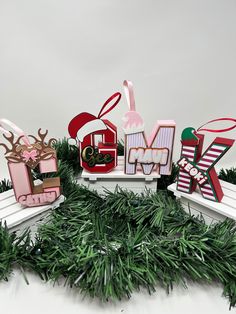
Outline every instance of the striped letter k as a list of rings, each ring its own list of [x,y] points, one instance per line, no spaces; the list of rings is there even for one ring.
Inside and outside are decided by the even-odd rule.
[[[210,145],[202,155],[201,153],[204,137],[199,134],[195,134],[198,139],[197,141],[182,141],[182,145],[181,158],[184,157],[188,160],[208,178],[203,184],[199,184],[196,179],[187,172],[184,168],[180,166],[179,174],[177,180],[177,190],[188,193],[192,193],[195,189],[198,184],[202,195],[204,198],[218,202],[222,200],[223,196],[223,192],[216,172],[214,166],[224,155],[230,148],[235,141],[230,139],[217,137]]]

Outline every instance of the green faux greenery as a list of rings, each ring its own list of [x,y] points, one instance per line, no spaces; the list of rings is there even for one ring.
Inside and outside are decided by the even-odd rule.
[[[231,168],[229,169],[221,169],[219,174],[219,178],[225,181],[229,182],[233,184],[236,184],[236,168]]]
[[[97,297],[103,301],[120,299],[131,296],[132,292],[143,287],[151,293],[159,286],[165,287],[168,292],[177,284],[187,286],[186,279],[196,282],[214,283],[219,282],[224,286],[223,294],[229,298],[231,307],[235,305],[236,297],[236,245],[235,222],[228,220],[208,227],[203,220],[195,218],[183,211],[179,203],[162,191],[138,196],[132,192],[118,189],[113,193],[109,192],[103,197],[81,186],[77,186],[74,196],[64,202],[59,209],[53,211],[52,215],[48,222],[40,227],[35,244],[24,258],[22,264],[26,267],[36,272],[45,280],[56,281],[63,276],[69,286],[78,288],[83,293],[92,297]]]
[[[29,231],[25,230],[22,234],[17,236],[15,233],[9,233],[9,232],[6,226],[0,226],[0,280],[6,280],[7,282],[9,276],[12,272],[13,266],[19,266],[24,276],[24,271],[22,267],[24,263],[24,257],[27,251],[31,241]],[[25,276],[26,282],[27,280]]]
[[[79,172],[82,168],[80,167],[80,163],[78,151],[78,147],[74,145],[70,145],[68,144],[68,140],[65,138],[61,139],[63,140],[58,140],[54,145],[55,150],[56,148],[57,154],[57,158],[62,162],[66,162],[68,166],[72,168],[75,174],[78,174]]]
[[[7,228],[2,226],[0,229],[0,279],[3,280],[1,279],[7,280],[8,276],[11,272],[12,270],[12,266],[16,258],[16,252],[14,249],[14,243],[15,237],[9,234]]]
[[[118,141],[117,149],[118,151],[118,156],[124,156],[124,142],[122,141]]]
[[[172,170],[171,175],[167,176],[163,176],[159,179],[158,180],[157,185],[157,189],[160,190],[167,190],[167,187],[175,181],[177,177],[178,171],[178,167],[174,162],[172,165]]]
[[[12,189],[12,186],[10,181],[5,179],[1,181],[0,182],[0,193],[4,192],[8,190]]]
[[[63,140],[56,144],[59,160],[58,174],[61,178],[63,189],[66,200],[59,208],[55,209],[38,231],[34,243],[30,238],[30,234],[27,229],[22,235],[10,234],[5,226],[0,227],[0,279],[7,280],[14,266],[20,267],[23,273],[28,269],[37,273],[45,281],[64,278],[66,284],[77,289],[84,294],[104,300],[118,300],[131,296],[133,292],[145,287],[150,294],[160,287],[164,287],[168,292],[176,285],[187,285],[188,280],[200,283],[221,283],[223,288],[223,295],[228,298],[231,306],[236,306],[236,227],[235,222],[229,220],[209,226],[205,224],[202,217],[196,218],[185,212],[178,201],[167,194],[166,187],[175,180],[178,168],[174,165],[172,175],[168,177],[162,177],[159,181],[157,194],[146,191],[143,195],[137,195],[131,191],[123,190],[118,187],[114,193],[107,191],[103,195],[99,195],[83,186],[77,184],[74,178],[80,169],[78,165],[78,152],[75,146],[69,147],[67,141]],[[236,169],[221,170],[220,177],[235,184]],[[0,191],[5,191],[11,187],[8,181],[1,181],[0,186]],[[36,172],[35,177],[41,178],[40,174]],[[122,142],[119,150],[122,155]]]

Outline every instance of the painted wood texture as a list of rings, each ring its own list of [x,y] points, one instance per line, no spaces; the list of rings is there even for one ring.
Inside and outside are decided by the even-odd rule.
[[[104,193],[104,189],[107,189],[113,192],[118,184],[121,188],[125,188],[131,190],[136,193],[141,193],[148,189],[152,191],[156,191],[157,187],[157,179],[160,178],[160,175],[156,173],[149,175],[145,175],[141,169],[137,171],[136,175],[129,175],[124,173],[124,157],[120,156],[118,158],[118,166],[110,172],[105,174],[99,173],[90,173],[83,169],[81,176],[77,180],[77,182],[83,184],[91,189],[97,190],[100,193]]]
[[[168,190],[172,191],[176,197],[181,200],[180,201],[186,211],[196,216],[202,214],[205,219],[206,223],[211,223],[215,221],[221,221],[226,218],[230,218],[236,220],[236,185],[231,184],[224,181],[220,180],[220,183],[222,187],[224,195],[221,202],[216,202],[208,200],[202,197],[198,189],[191,194],[184,193],[176,189],[176,183],[174,183],[168,187]]]
[[[26,227],[34,228],[36,223],[40,221],[50,210],[59,207],[60,203],[64,202],[64,197],[62,194],[54,203],[47,205],[43,206],[39,206],[28,208],[25,207],[16,202],[13,190],[10,190],[0,194],[0,219],[3,225],[6,223],[8,227],[11,231],[22,230]],[[34,183],[39,184],[42,182],[38,180]]]

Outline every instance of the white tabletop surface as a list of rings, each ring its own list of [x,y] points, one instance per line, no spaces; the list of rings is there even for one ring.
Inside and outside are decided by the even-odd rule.
[[[222,292],[222,287],[218,285],[195,285],[190,284],[188,289],[180,288],[174,288],[173,292],[168,295],[162,288],[157,288],[157,292],[150,296],[147,292],[143,291],[138,293],[134,293],[130,300],[113,303],[101,303],[96,300],[88,298],[83,299],[77,291],[63,286],[53,285],[49,283],[45,284],[39,278],[34,275],[27,273],[27,277],[30,283],[28,286],[21,275],[17,270],[16,274],[11,278],[9,282],[0,282],[1,313],[14,314],[60,314],[64,313],[73,314],[90,314],[94,313],[99,314],[127,313],[132,314],[166,314],[189,313],[193,314],[200,313],[229,314],[228,305],[228,301],[221,296]],[[236,310],[231,311],[233,314]]]

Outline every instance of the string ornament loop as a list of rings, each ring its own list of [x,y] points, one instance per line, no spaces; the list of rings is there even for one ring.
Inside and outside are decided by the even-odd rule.
[[[119,102],[121,98],[121,93],[117,92],[115,93],[110,97],[109,97],[103,105],[98,115],[98,117],[99,119],[103,117],[105,115],[111,111],[116,107]],[[115,102],[113,104],[109,104],[114,100],[115,98]],[[111,106],[109,107],[107,107],[109,108],[105,110],[105,108],[109,105]]]
[[[227,117],[223,118],[219,118],[211,120],[201,126],[197,129],[198,132],[202,131],[214,133],[221,133],[230,131],[236,128],[236,119],[232,118],[228,118]],[[226,128],[218,129],[205,128],[205,126],[211,124],[215,122],[219,122],[220,121],[229,121],[234,122],[234,125],[231,126]]]

